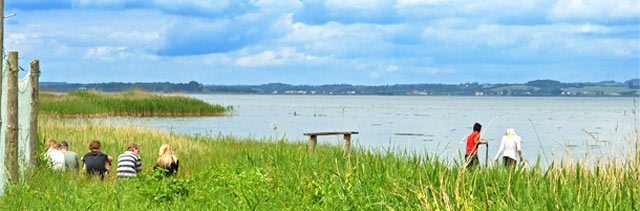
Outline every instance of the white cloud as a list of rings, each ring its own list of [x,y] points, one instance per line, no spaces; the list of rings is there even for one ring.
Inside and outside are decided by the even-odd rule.
[[[455,73],[456,71],[455,69],[447,68],[426,67],[425,67],[417,67],[415,71],[419,73],[434,75],[437,74],[448,74]]]
[[[399,8],[410,8],[418,6],[428,6],[437,5],[441,4],[446,3],[446,0],[398,0],[396,6],[394,7]]]
[[[132,30],[134,31],[117,31],[109,33],[109,34],[105,37],[109,39],[124,40],[132,42],[156,42],[160,39],[160,35],[159,32],[153,31],[147,32],[143,32],[136,30]]]
[[[637,0],[618,0],[612,1],[590,0],[560,0],[554,4],[548,16],[551,20],[559,21],[576,20],[585,20],[602,21],[622,19],[638,18],[640,11],[640,5]]]
[[[366,10],[376,10],[384,8],[393,3],[393,1],[389,0],[325,0],[325,6],[330,9],[345,9]]]
[[[204,11],[217,12],[223,11],[224,9],[228,8],[230,4],[229,0],[153,0],[154,4],[164,8],[176,10],[191,8],[199,8]]]
[[[284,47],[277,50],[266,50],[256,54],[247,56],[241,57],[235,60],[235,64],[240,66],[251,67],[274,66],[278,66],[299,64],[303,64],[307,65],[311,63],[320,63],[325,62],[326,58],[317,57],[312,55],[296,52],[296,48]]]
[[[399,66],[393,65],[389,65],[386,69],[387,72],[394,72],[399,70],[400,68]]]
[[[84,58],[87,59],[97,59],[105,61],[112,61],[126,59],[131,54],[128,52],[126,52],[127,48],[126,46],[98,46],[93,48],[89,48],[86,52]]]

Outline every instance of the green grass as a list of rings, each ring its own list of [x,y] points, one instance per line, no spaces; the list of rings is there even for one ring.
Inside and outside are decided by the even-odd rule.
[[[343,158],[341,149],[336,146],[318,146],[314,155],[308,154],[306,143],[291,143],[284,140],[264,140],[242,139],[226,136],[184,136],[138,128],[80,124],[51,120],[41,120],[38,138],[43,141],[47,138],[65,139],[70,142],[71,149],[81,155],[87,151],[87,144],[92,139],[102,140],[105,153],[115,157],[124,151],[128,143],[132,141],[140,144],[144,171],[138,178],[129,180],[116,180],[109,176],[103,181],[86,179],[81,174],[53,172],[40,164],[28,173],[24,182],[15,186],[9,186],[0,201],[0,209],[27,210],[120,210],[303,210],[429,210],[436,209],[467,210],[558,210],[640,210],[638,130],[627,136],[636,151],[622,163],[601,163],[592,169],[576,163],[509,171],[498,166],[471,171],[461,168],[459,163],[445,163],[431,157],[426,158],[397,151],[389,154],[357,150],[348,158]],[[169,143],[176,151],[181,163],[178,176],[169,180],[150,171],[162,143]]]
[[[616,87],[596,86],[586,86],[582,88],[569,88],[563,89],[563,91],[576,92],[595,92],[602,91],[605,95],[609,95],[613,93],[635,92],[635,95],[640,95],[640,91],[637,89],[631,89],[627,87]]]
[[[80,91],[65,93],[40,93],[39,98],[39,111],[41,116],[50,117],[94,117],[117,116],[206,116],[223,115],[227,112],[231,111],[233,107],[224,107],[220,105],[211,105],[201,100],[183,96],[164,96],[151,93],[136,91],[132,91],[120,93],[109,93]]]

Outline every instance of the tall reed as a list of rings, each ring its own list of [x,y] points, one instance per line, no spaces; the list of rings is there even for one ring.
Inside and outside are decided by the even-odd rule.
[[[66,93],[40,93],[39,98],[39,111],[42,116],[47,117],[94,117],[117,116],[208,116],[223,115],[227,112],[231,111],[233,107],[224,107],[220,105],[211,105],[201,100],[179,95],[166,96],[139,91],[132,91],[120,93],[106,93],[90,91],[77,91]]]

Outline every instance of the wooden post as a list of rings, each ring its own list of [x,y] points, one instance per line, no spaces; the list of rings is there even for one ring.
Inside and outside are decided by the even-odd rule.
[[[17,184],[19,177],[18,147],[18,111],[17,113],[18,105],[18,86],[17,82],[18,68],[18,52],[8,52],[8,58],[9,70],[7,74],[7,113],[6,128],[5,151],[5,164],[6,164],[8,184]]]
[[[350,144],[351,134],[344,134],[343,143],[343,156],[345,157],[350,155],[350,150],[351,142]]]
[[[32,165],[36,165],[37,155],[37,144],[38,136],[37,138],[38,124],[38,112],[39,80],[40,71],[39,66],[39,60],[33,60],[31,63],[30,79],[31,83],[31,105],[29,129],[29,134],[30,140],[29,144],[30,154],[30,160]]]
[[[314,152],[315,146],[317,143],[317,137],[316,135],[312,135],[310,136],[309,145],[309,152],[312,153]]]
[[[4,43],[3,45],[4,38],[3,40],[4,34],[4,0],[0,0],[0,42],[0,71],[3,71],[3,59],[1,59],[4,55]]]

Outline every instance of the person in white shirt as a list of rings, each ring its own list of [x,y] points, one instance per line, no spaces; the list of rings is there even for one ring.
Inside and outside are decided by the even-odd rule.
[[[494,162],[497,162],[500,155],[501,155],[502,153],[505,167],[513,166],[516,162],[516,152],[517,152],[521,162],[523,161],[521,149],[521,139],[515,132],[514,128],[508,128],[506,131],[506,135],[502,137],[501,144],[497,153],[494,158]]]
[[[57,148],[57,144],[56,140],[52,139],[48,139],[46,143],[47,143],[48,149],[46,153],[45,154],[45,160],[49,161],[52,168],[52,169],[57,170],[64,170],[65,166],[65,158],[63,152],[59,151]]]

